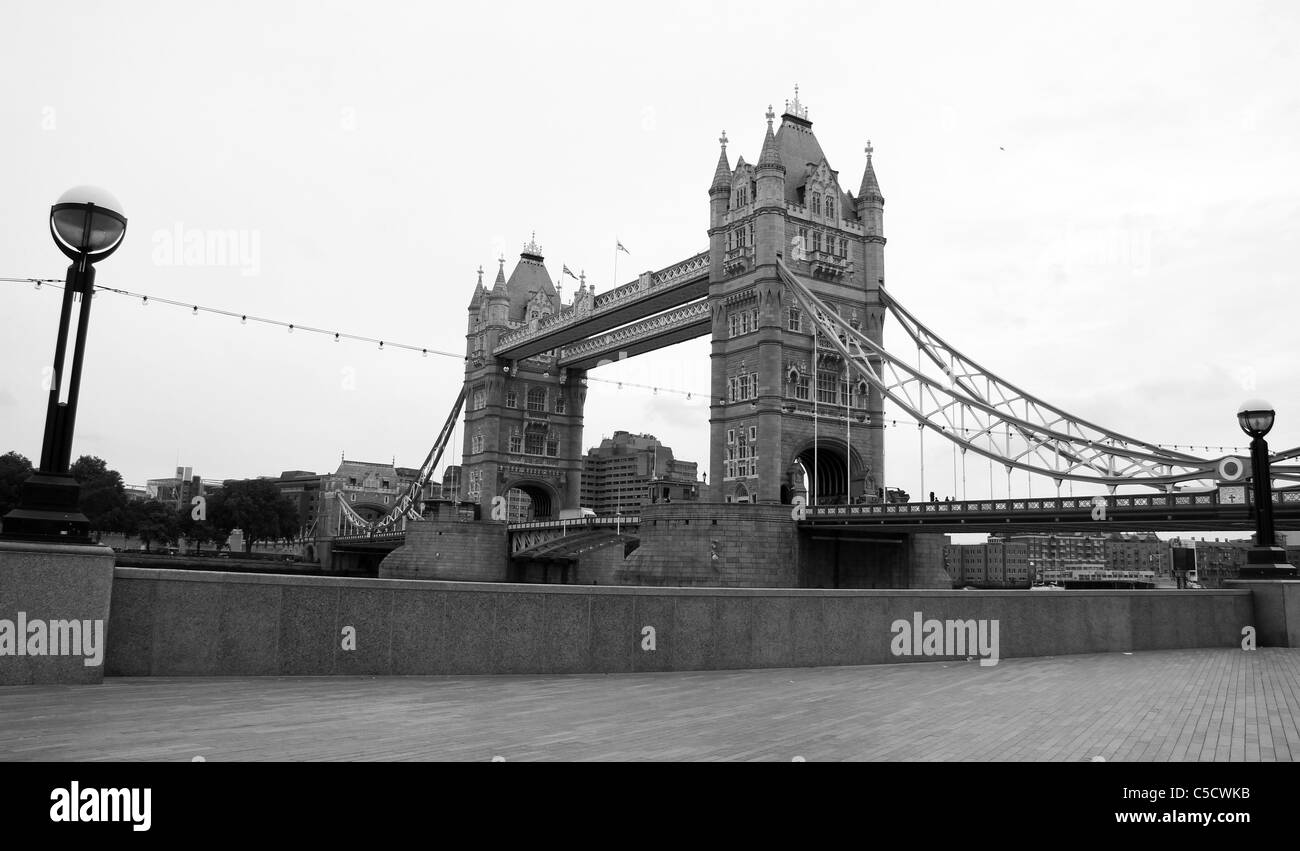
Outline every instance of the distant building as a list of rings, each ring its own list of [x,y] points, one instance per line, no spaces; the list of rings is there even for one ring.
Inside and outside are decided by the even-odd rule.
[[[145,499],[158,501],[178,511],[183,506],[189,506],[193,497],[208,494],[219,487],[219,483],[203,481],[199,476],[194,475],[191,467],[177,467],[175,476],[148,480],[145,489]]]
[[[991,538],[987,544],[952,545],[943,546],[944,567],[956,588],[964,586],[1007,588],[1028,588],[1033,580],[1028,561],[1029,546],[1021,542],[1008,542]]]
[[[311,534],[319,513],[322,476],[310,471],[293,470],[282,472],[275,483],[282,495],[290,499],[297,509],[300,526],[300,535],[305,537]]]
[[[418,480],[419,470],[382,463],[343,460],[334,473],[320,474],[311,471],[295,470],[284,471],[276,478],[267,477],[298,509],[301,535],[331,534],[337,525],[340,512],[337,501],[346,501],[352,510],[368,521],[387,515],[410,484]]]
[[[1106,564],[1106,536],[1078,532],[1073,533],[1032,533],[1008,535],[990,535],[989,542],[1022,543],[1027,547],[1027,559],[1030,577],[1035,579],[1046,569],[1072,568],[1084,564]]]
[[[1114,533],[1105,538],[1105,564],[1108,570],[1130,573],[1151,571],[1155,576],[1170,576],[1172,569],[1170,542],[1163,541],[1153,533]]]
[[[682,501],[698,499],[697,463],[676,460],[670,447],[662,445],[653,435],[616,431],[612,438],[605,438],[598,447],[591,448],[584,458],[581,492],[581,506],[593,509],[598,515],[635,514],[645,504],[667,501]]]

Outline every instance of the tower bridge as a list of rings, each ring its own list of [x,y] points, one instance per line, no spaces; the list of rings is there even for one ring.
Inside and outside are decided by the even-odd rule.
[[[806,585],[828,581],[820,542],[835,538],[833,582],[866,587],[922,587],[944,583],[926,564],[944,533],[1061,524],[1074,528],[1096,524],[1091,502],[1059,498],[1063,481],[1106,486],[1113,514],[1145,528],[1236,528],[1249,522],[1249,509],[1173,495],[1175,485],[1224,479],[1219,462],[1126,436],[1072,415],[984,368],[913,316],[885,286],[883,197],[868,142],[856,193],[846,187],[819,144],[806,108],[795,96],[778,120],[770,106],[757,160],[730,160],[725,132],[708,189],[708,250],[598,294],[584,279],[567,304],[562,301],[534,234],[508,275],[504,256],[490,287],[480,272],[468,303],[463,388],[418,482],[385,519],[369,523],[341,506],[337,550],[395,547],[380,575],[504,579],[521,573],[506,567],[512,556],[600,564],[563,573],[565,580],[698,585]],[[711,337],[708,482],[697,505],[646,506],[638,520],[635,549],[604,546],[605,529],[583,529],[586,543],[555,542],[574,531],[558,517],[580,507],[584,417],[590,369],[706,335]],[[1057,501],[1006,500],[900,506],[882,504],[886,400],[929,431],[973,455],[1056,484]],[[459,499],[476,505],[480,519],[421,520],[419,490],[440,460],[464,408]],[[1115,488],[1136,483],[1166,492],[1159,504],[1119,506]],[[513,491],[527,494],[532,525],[507,526],[502,506]],[[907,358],[885,345],[884,326],[890,317],[901,331]],[[840,539],[858,542],[848,558],[862,567],[846,576]],[[1300,481],[1300,467],[1278,465],[1274,477]],[[1295,457],[1299,449],[1276,454],[1277,462]],[[1280,506],[1280,521],[1295,507]]]

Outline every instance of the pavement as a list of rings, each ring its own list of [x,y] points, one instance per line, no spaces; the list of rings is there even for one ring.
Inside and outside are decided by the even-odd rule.
[[[1009,659],[987,668],[972,662],[933,662],[867,666],[602,675],[437,677],[108,678],[102,686],[15,686],[0,688],[0,761],[293,761],[306,760],[571,761],[795,761],[1293,761],[1300,758],[1300,649],[1264,648],[1254,651],[1206,649]]]

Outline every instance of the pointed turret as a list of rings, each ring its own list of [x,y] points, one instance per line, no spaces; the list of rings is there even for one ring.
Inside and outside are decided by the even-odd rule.
[[[719,140],[721,149],[713,180],[709,190],[711,195],[722,193],[729,194],[730,190],[732,172],[728,160],[726,150],[727,138],[724,130]]]
[[[495,280],[494,285],[491,291],[491,297],[494,299],[504,297],[508,299],[508,295],[506,285],[506,279],[504,273],[504,257],[499,257],[499,270]]]
[[[857,200],[861,204],[865,202],[872,202],[882,205],[884,201],[874,169],[872,160],[873,148],[869,140],[866,147],[867,159],[866,164]]]
[[[469,306],[469,310],[475,310],[480,307],[486,296],[487,292],[483,284],[483,270],[481,265],[478,270],[478,280]]]
[[[770,105],[766,115],[768,127],[757,167],[760,173],[767,169],[778,170],[781,174],[785,174],[786,168],[782,161],[773,130],[773,122],[776,117]]]
[[[510,300],[504,273],[504,257],[500,257],[498,274],[487,299],[487,324],[493,326],[504,326],[508,324],[509,304]]]

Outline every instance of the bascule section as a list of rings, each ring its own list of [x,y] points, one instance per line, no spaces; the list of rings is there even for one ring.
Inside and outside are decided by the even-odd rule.
[[[870,144],[857,194],[842,188],[840,174],[824,154],[797,91],[776,125],[770,106],[760,155],[753,165],[740,156],[731,167],[725,134],[710,190],[710,300],[712,341],[711,480],[717,502],[790,504],[801,495],[809,504],[842,504],[875,500],[881,487],[884,464],[882,398],[834,348],[781,279],[776,266],[779,259],[842,320],[877,343],[882,343],[883,199],[875,172]]]

